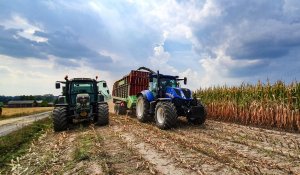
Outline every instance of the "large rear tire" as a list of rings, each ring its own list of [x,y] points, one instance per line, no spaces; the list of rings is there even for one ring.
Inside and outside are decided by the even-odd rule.
[[[177,112],[175,107],[173,103],[168,101],[166,102],[158,102],[155,109],[155,117],[156,125],[161,129],[169,129],[175,127],[176,127],[177,119]]]
[[[56,107],[55,109],[54,107],[53,114],[53,121],[54,131],[56,132],[63,131],[68,129],[69,125],[67,114],[67,110],[66,107]]]
[[[136,113],[137,119],[141,122],[147,122],[151,120],[151,117],[149,113],[150,104],[149,103],[143,96],[139,96],[137,100],[136,107]]]
[[[99,104],[98,107],[98,112],[97,116],[96,125],[101,126],[110,124],[109,123],[109,109],[107,104]]]

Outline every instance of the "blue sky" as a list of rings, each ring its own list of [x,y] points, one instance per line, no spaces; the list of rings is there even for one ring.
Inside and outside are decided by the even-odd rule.
[[[193,90],[214,85],[238,85],[243,82],[255,83],[259,80],[265,81],[268,79],[272,81],[281,80],[288,82],[299,80],[300,72],[300,0],[241,0],[237,1],[227,0],[178,0],[152,1],[130,0],[75,0],[69,1],[55,0],[14,0],[8,1],[0,0],[0,95],[59,94],[59,91],[54,89],[55,80],[62,80],[65,75],[72,77],[93,77],[97,75],[102,79],[106,79],[111,87],[113,82],[139,66],[146,66],[164,73],[188,77],[188,86]]]

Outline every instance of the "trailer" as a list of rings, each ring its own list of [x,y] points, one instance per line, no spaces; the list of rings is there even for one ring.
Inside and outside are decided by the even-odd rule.
[[[168,129],[176,126],[178,116],[185,116],[190,123],[201,125],[206,121],[206,111],[200,100],[200,99],[193,98],[191,89],[180,87],[180,80],[187,84],[187,78],[185,77],[182,79],[177,76],[160,74],[159,71],[155,72],[145,67],[140,67],[139,69],[130,71],[130,73],[114,83],[112,95],[113,93],[114,113],[124,115],[127,110],[135,111],[137,119],[141,122],[147,122],[155,119],[157,126],[161,129]]]
[[[114,112],[117,114],[123,115],[125,114],[127,110],[134,110],[136,106],[137,97],[136,95],[142,91],[146,89],[148,89],[149,83],[149,76],[150,72],[147,72],[139,70],[132,70],[130,73],[114,83],[113,86],[112,97],[114,105]]]

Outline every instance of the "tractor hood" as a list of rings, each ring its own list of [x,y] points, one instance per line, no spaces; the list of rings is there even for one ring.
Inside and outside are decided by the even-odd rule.
[[[181,88],[167,87],[166,90],[166,97],[173,98],[171,99],[176,98],[191,100],[192,99],[192,95],[191,90],[190,90],[186,88]]]

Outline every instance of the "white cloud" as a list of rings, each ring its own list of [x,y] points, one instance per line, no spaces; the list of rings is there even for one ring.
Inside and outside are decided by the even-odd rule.
[[[175,67],[169,65],[168,62],[170,58],[170,54],[169,53],[164,51],[164,49],[163,45],[159,45],[155,47],[154,46],[153,54],[154,55],[150,57],[150,64],[154,71],[159,70],[160,70],[161,73],[171,74],[175,74],[179,72],[174,68]]]
[[[2,25],[6,28],[4,29],[15,29],[22,30],[18,32],[18,35],[20,36],[14,36],[17,37],[23,37],[30,40],[38,42],[47,42],[48,39],[43,37],[37,36],[34,35],[35,32],[44,32],[44,31],[39,25],[30,23],[24,18],[16,14],[14,14],[11,19],[3,21],[2,24],[0,21],[0,25]]]
[[[61,93],[61,90],[56,90],[54,86],[55,81],[62,80],[66,74],[70,78],[83,77],[90,78],[94,78],[98,76],[100,80],[106,80],[111,87],[115,78],[110,73],[106,71],[96,70],[87,66],[83,65],[79,67],[73,68],[66,67],[55,64],[55,58],[52,57],[47,60],[42,60],[33,58],[23,59],[22,60],[2,55],[0,55],[0,60],[1,64],[0,69],[1,74],[0,89],[0,95],[34,95],[47,94],[51,93],[57,95]]]

